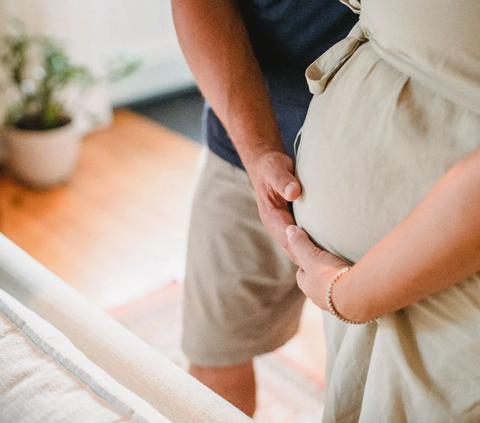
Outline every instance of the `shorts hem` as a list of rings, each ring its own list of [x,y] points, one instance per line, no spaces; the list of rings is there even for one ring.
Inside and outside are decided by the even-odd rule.
[[[223,351],[224,352],[216,350],[214,355],[210,353],[206,354],[198,350],[196,351],[192,351],[187,347],[183,345],[183,351],[189,362],[197,366],[210,367],[222,367],[231,366],[248,362],[254,358],[261,355],[272,352],[286,344],[295,335],[299,328],[289,336],[270,345],[234,353]]]

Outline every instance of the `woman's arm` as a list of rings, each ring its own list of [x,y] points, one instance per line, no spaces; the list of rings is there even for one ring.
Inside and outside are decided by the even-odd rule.
[[[440,179],[424,198],[403,221],[380,241],[345,274],[334,285],[332,298],[336,309],[345,318],[356,321],[366,321],[402,308],[436,292],[446,289],[480,270],[480,147],[458,162],[458,163]],[[299,286],[316,304],[326,310],[325,291],[328,283],[338,270],[347,265],[329,253],[316,249],[302,230],[290,228],[290,250],[302,264],[298,277]]]

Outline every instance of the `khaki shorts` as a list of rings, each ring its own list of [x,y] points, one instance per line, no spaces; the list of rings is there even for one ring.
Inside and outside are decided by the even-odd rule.
[[[305,297],[296,284],[296,268],[287,258],[281,249],[265,230],[259,217],[253,189],[246,172],[232,165],[206,149],[202,155],[192,209],[188,246],[183,322],[183,350],[192,363],[203,366],[226,366],[245,362],[257,355],[271,351],[281,346],[293,336],[297,330]]]

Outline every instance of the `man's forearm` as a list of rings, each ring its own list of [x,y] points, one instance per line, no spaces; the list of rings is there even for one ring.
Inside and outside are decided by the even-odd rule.
[[[224,125],[246,167],[262,154],[271,151],[284,151],[275,117],[258,63],[256,59],[241,15],[234,0],[172,0],[172,11],[179,41],[187,61],[203,94]]]

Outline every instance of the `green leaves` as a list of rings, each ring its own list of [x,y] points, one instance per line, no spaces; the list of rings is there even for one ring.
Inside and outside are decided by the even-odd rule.
[[[108,80],[111,82],[116,82],[130,75],[140,68],[142,61],[139,57],[131,54],[118,53],[113,55],[107,60]]]
[[[46,72],[45,79],[53,82],[56,87],[61,88],[74,83],[84,89],[93,85],[97,81],[93,75],[86,67],[72,64],[70,59],[62,48],[57,44],[50,40],[43,39],[41,45],[43,60],[43,66]]]
[[[96,77],[87,67],[74,63],[60,43],[50,37],[28,34],[23,24],[19,20],[12,22],[12,32],[0,39],[0,64],[6,71],[9,84],[16,88],[17,99],[8,109],[5,124],[28,129],[45,130],[55,128],[63,125],[70,120],[67,114],[62,96],[68,87],[77,87],[81,92],[104,80],[115,82],[135,72],[141,66],[141,60],[131,55],[117,54],[107,62],[108,75],[103,78]]]
[[[73,64],[62,46],[54,40],[46,37],[30,35],[26,33],[24,26],[17,22],[14,26],[12,33],[7,35],[0,40],[0,63],[5,69],[11,83],[16,89],[19,100],[12,104],[7,113],[6,123],[15,126],[27,126],[31,129],[44,130],[58,127],[66,123],[66,113],[60,99],[63,90],[70,86],[77,86],[83,90],[95,84],[95,76],[85,67]]]

